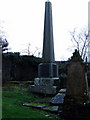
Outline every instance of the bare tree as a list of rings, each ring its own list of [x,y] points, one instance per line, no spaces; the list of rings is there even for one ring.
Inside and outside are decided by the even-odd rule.
[[[32,44],[28,43],[27,48],[24,49],[20,52],[23,54],[31,55],[31,45]]]
[[[81,55],[83,60],[85,60],[88,48],[88,47],[90,44],[89,40],[88,42],[89,33],[87,29],[80,30],[78,33],[78,31],[75,27],[74,29],[71,33],[70,31],[71,39],[71,40],[73,44],[73,48],[78,50],[80,54]]]
[[[32,48],[32,45],[29,43],[28,42],[27,48],[22,50],[21,54],[22,53],[23,54],[32,55],[37,57],[41,57],[41,53],[38,47]],[[33,50],[34,48],[34,52]]]
[[[8,42],[5,35],[5,31],[4,31],[2,26],[0,24],[0,48],[3,52],[4,51],[9,49],[7,47],[9,43]]]

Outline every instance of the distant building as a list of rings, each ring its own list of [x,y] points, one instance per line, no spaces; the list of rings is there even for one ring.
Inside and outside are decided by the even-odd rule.
[[[90,62],[90,0],[88,3],[88,27],[89,35],[88,40],[89,44],[88,49],[88,62]]]

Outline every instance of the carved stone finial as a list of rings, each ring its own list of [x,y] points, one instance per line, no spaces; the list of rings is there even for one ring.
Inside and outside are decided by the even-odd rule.
[[[72,58],[71,56],[71,61],[75,62],[80,61],[82,62],[83,61],[80,55],[78,50],[76,49],[75,48],[75,53],[74,51]]]

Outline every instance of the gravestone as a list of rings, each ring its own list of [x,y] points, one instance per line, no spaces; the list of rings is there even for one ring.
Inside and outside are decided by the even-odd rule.
[[[71,59],[70,63],[68,67],[68,74],[67,87],[66,96],[70,97],[69,96],[77,100],[77,103],[82,102],[83,102],[85,98],[86,101],[88,95],[87,88],[88,90],[88,85],[86,71],[86,67],[81,58],[78,51],[76,49],[74,53],[73,52],[73,57]]]
[[[90,119],[90,103],[88,93],[88,87],[86,73],[86,68],[84,63],[78,51],[76,49],[75,52],[74,52],[72,57],[70,61],[70,64],[68,66],[68,77],[67,81],[66,94],[64,98],[63,108],[62,109],[60,113],[60,116],[65,119],[81,119],[85,118],[86,119]]]
[[[60,81],[58,75],[58,67],[56,63],[55,62],[54,51],[54,47],[53,32],[52,16],[52,5],[50,1],[46,1],[48,2],[45,2],[45,13],[44,26],[44,30],[43,45],[42,61],[43,62],[39,64],[38,69],[38,78],[35,78],[34,83],[34,85],[31,85],[29,88],[31,92],[46,94],[56,94],[58,90],[60,85]]]

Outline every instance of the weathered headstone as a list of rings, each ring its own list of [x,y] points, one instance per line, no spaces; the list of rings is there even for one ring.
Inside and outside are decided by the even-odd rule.
[[[88,85],[86,73],[86,67],[81,58],[81,56],[80,56],[78,51],[76,49],[74,53],[73,52],[73,57],[71,59],[70,63],[68,67],[68,74],[67,87],[66,96],[70,97],[69,96],[73,98],[74,99],[76,99],[78,103],[84,101],[84,99],[86,100],[88,95],[87,88],[88,90]]]
[[[34,85],[30,86],[30,91],[33,92],[40,93],[49,94],[53,94],[57,93],[57,91],[60,85],[58,74],[58,67],[56,63],[55,64],[54,52],[54,48],[53,33],[52,15],[52,6],[50,1],[46,1],[48,2],[45,2],[45,14],[44,27],[44,31],[43,46],[42,62],[43,63],[39,64],[38,69],[38,78],[35,78]]]
[[[76,49],[75,52],[74,52],[72,57],[70,61],[70,64],[68,66],[68,76],[67,83],[66,92],[66,96],[64,97],[64,101],[63,105],[62,112],[60,112],[61,117],[65,119],[70,118],[68,119],[72,118],[70,119],[88,118],[90,119],[90,115],[88,117],[88,112],[90,113],[90,105],[88,93],[88,87],[86,74],[86,70],[85,70],[86,68],[84,62],[83,62],[79,53]],[[88,105],[89,107],[87,107]]]

